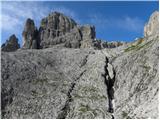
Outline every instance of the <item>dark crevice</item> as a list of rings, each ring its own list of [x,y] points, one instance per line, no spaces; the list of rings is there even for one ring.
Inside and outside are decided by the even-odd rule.
[[[107,87],[108,102],[108,112],[112,113],[111,118],[114,119],[114,114],[113,116],[114,110],[114,104],[113,106],[114,102],[113,104],[114,100],[114,87],[113,89],[114,86],[116,73],[113,67],[113,70],[112,68],[113,74],[113,78],[111,78],[110,74],[109,76],[108,65],[109,61],[107,57],[106,58],[106,62],[105,60],[106,64],[106,65],[104,66],[105,74],[103,74],[104,80],[105,78],[105,83]]]
[[[86,55],[86,56],[82,61],[81,66],[80,64],[80,68],[84,66],[87,62],[88,56],[90,55]]]
[[[86,71],[85,69],[79,76],[80,77],[78,77],[72,82],[69,90],[68,91],[67,96],[67,100],[64,107],[62,108],[60,114],[59,113],[57,119],[65,119],[67,115],[68,111],[69,113],[70,107],[70,102],[72,102],[73,98],[72,100],[72,95],[71,94],[74,89],[75,86],[77,81],[79,80]]]

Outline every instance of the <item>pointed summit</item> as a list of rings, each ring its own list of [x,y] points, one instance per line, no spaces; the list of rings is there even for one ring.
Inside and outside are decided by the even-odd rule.
[[[12,35],[11,35],[7,41],[5,42],[7,43],[2,44],[1,49],[2,51],[9,52],[15,51],[20,48],[20,45],[18,43],[18,39],[14,34]]]
[[[159,33],[159,13],[160,12],[157,11],[153,12],[149,19],[148,24],[147,22],[144,28],[144,37],[147,37],[155,35],[157,36]]]
[[[22,45],[23,48],[32,49],[37,49],[38,47],[38,32],[37,28],[36,28],[33,20],[29,18],[26,20],[26,21],[24,29],[22,34],[23,38],[23,47]]]

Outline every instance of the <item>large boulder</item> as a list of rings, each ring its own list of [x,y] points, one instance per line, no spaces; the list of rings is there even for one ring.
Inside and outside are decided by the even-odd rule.
[[[18,39],[14,34],[9,37],[9,40],[5,41],[7,42],[3,44],[2,43],[1,50],[7,52],[15,51],[20,48],[20,45],[18,43]]]
[[[22,32],[23,40],[23,46],[21,47],[28,49],[37,49],[39,47],[38,36],[38,32],[37,28],[36,28],[33,20],[29,18],[26,20],[26,21],[23,33]]]
[[[158,35],[159,33],[159,13],[160,12],[156,11],[150,16],[149,22],[145,25],[144,30],[144,37],[147,37],[153,35]]]

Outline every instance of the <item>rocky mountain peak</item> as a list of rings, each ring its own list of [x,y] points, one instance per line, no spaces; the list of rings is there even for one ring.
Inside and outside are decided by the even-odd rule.
[[[135,42],[119,47],[116,47],[126,43],[120,42],[107,42],[96,39],[95,26],[85,25],[81,26],[76,24],[71,18],[67,17],[60,13],[55,12],[52,13],[41,21],[41,26],[38,31],[32,19],[27,19],[23,33],[24,49],[20,49],[15,52],[1,52],[1,117],[4,119],[57,119],[107,119],[145,119],[149,118],[156,119],[158,118],[159,90],[159,71],[158,67],[159,51],[159,37],[149,37],[152,36],[157,35],[158,26],[155,25],[157,21],[157,13],[154,13],[145,27],[145,38],[137,38]],[[19,48],[18,41],[15,35],[12,35],[6,43],[2,45],[2,51],[13,51]],[[67,49],[70,48],[84,48],[95,47],[99,49]],[[35,50],[27,50],[25,49],[42,48],[46,48],[51,47],[47,49]],[[102,49],[104,48],[114,48],[112,49]]]
[[[11,35],[7,41],[5,42],[7,43],[2,44],[1,50],[7,52],[15,51],[16,50],[20,48],[20,45],[18,43],[18,39],[14,34],[12,35]]]
[[[61,13],[57,12],[54,12],[50,14],[46,17],[42,19],[40,27],[40,32],[41,36],[40,38],[43,42],[44,40],[46,41],[50,39],[52,39],[56,37],[58,37],[62,35],[63,35],[68,32],[76,26],[77,24],[74,20],[68,17]]]
[[[61,13],[57,12],[53,12],[46,17],[42,19],[39,31],[40,39],[41,43],[40,44],[42,48],[45,48],[50,47],[54,45],[60,45],[64,47],[73,48],[79,48],[90,47],[92,46],[92,42],[95,37],[95,27],[93,26],[88,25],[82,26],[78,25],[72,18],[68,17]]]
[[[146,37],[154,35],[158,35],[159,33],[159,13],[160,12],[157,11],[153,12],[149,19],[148,24],[147,22],[144,28],[144,37]]]
[[[22,35],[23,37],[23,48],[32,49],[37,49],[38,47],[38,31],[35,25],[33,20],[29,18],[26,20],[26,21]]]
[[[40,26],[39,30],[37,29],[33,20],[29,18],[26,20],[23,32],[22,34],[23,38],[23,43],[22,48],[27,49],[41,49],[56,46],[60,47],[75,48],[95,48],[99,45],[96,44],[99,43],[94,41],[96,37],[96,31],[94,26],[92,25],[79,25],[71,18],[67,16],[66,16],[62,13],[56,11],[49,14],[49,15],[41,20]],[[118,45],[113,45],[113,47],[116,47]],[[119,44],[122,45],[124,44]],[[103,48],[105,47],[100,47]]]

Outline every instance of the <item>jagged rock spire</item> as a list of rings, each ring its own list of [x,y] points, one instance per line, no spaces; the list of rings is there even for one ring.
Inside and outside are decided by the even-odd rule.
[[[38,47],[38,32],[37,28],[36,28],[33,20],[29,18],[26,20],[26,21],[23,33],[22,32],[23,40],[23,47],[22,45],[23,48],[32,49],[37,49]]]
[[[7,43],[2,44],[1,49],[3,51],[8,52],[15,51],[20,48],[20,45],[18,43],[18,39],[14,34],[12,35],[11,35],[7,41],[5,42]]]

